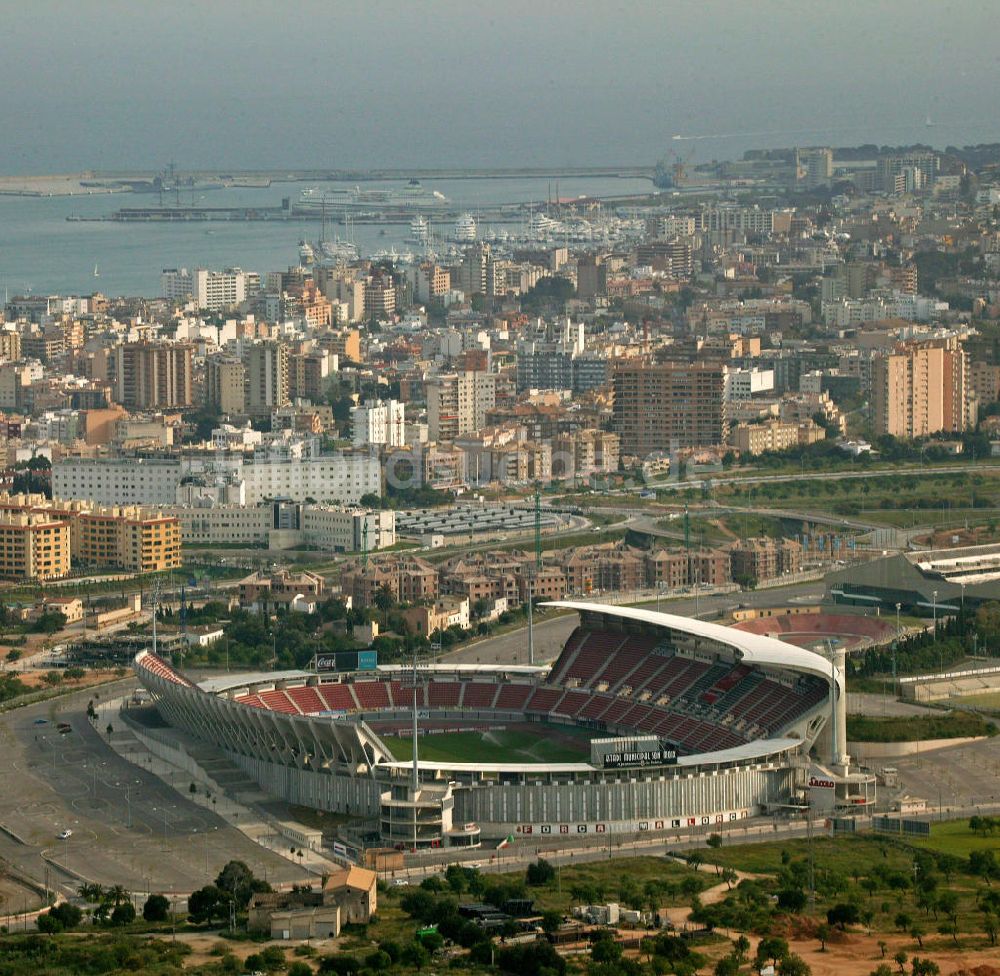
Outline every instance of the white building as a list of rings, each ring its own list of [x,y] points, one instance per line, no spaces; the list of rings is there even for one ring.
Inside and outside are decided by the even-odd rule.
[[[267,498],[288,498],[299,502],[310,498],[318,502],[332,502],[348,505],[357,505],[365,494],[381,495],[381,467],[378,459],[367,455],[338,454],[284,461],[255,461],[242,463],[242,476],[246,483],[248,504],[254,504]]]
[[[376,510],[348,509],[330,506],[306,505],[302,509],[301,530],[305,543],[323,549],[354,552],[361,551],[371,551],[392,547],[396,543],[395,512],[388,510]]]
[[[184,302],[192,298],[194,293],[194,281],[191,272],[186,268],[172,268],[161,270],[161,296],[165,299],[175,302]]]
[[[260,431],[254,430],[249,422],[244,426],[238,427],[228,424],[212,430],[212,446],[214,451],[228,451],[233,450],[242,451],[248,448],[255,447],[262,444],[263,435]]]
[[[247,460],[238,455],[211,454],[180,458],[67,458],[59,460],[52,468],[53,493],[62,498],[86,498],[103,505],[128,505],[170,506],[174,504],[182,478],[199,475],[210,481],[220,477],[230,484],[244,483],[241,491],[247,505],[254,505],[266,499],[284,498],[296,501],[333,502],[344,505],[357,505],[364,494],[381,494],[381,469],[378,459],[364,455],[335,454],[285,460],[258,458]]]
[[[223,271],[216,271],[200,268],[193,273],[191,284],[191,293],[199,309],[215,311],[241,303],[255,290],[255,282],[259,287],[259,278],[238,268],[230,268]]]
[[[726,400],[731,401],[747,400],[754,396],[772,391],[774,387],[774,370],[765,370],[754,367],[749,369],[731,369],[726,372],[724,391]]]
[[[358,447],[373,445],[383,445],[389,447],[398,447],[405,446],[405,409],[404,404],[394,400],[387,401],[374,401],[351,408],[353,446]]]
[[[434,441],[451,440],[458,436],[478,430],[486,425],[486,413],[496,404],[496,375],[481,371],[468,371],[460,373],[442,374],[426,382],[427,415],[430,439]]]
[[[296,505],[261,503],[249,506],[230,505],[196,506],[178,505],[163,509],[180,520],[182,544],[203,546],[224,545],[267,546],[272,549],[285,549],[306,545],[332,551],[373,551],[390,547],[396,543],[395,515],[393,511],[369,510],[321,505]],[[278,507],[282,510],[280,519],[275,515]]]

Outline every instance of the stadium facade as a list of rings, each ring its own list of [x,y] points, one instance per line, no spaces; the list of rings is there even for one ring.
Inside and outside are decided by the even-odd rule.
[[[135,660],[138,675],[169,723],[219,748],[272,795],[296,804],[351,815],[376,824],[382,842],[406,847],[471,846],[485,839],[676,831],[738,821],[770,810],[812,802],[827,809],[874,803],[874,781],[847,768],[843,652],[832,660],[773,638],[674,615],[624,607],[568,602],[551,605],[579,612],[580,622],[551,668],[438,665],[414,673],[395,666],[350,674],[294,672],[226,676],[196,685],[155,655],[142,651]],[[418,729],[417,744],[431,742],[431,735],[458,731],[489,732],[514,726],[548,737],[564,731],[590,740],[578,762],[559,762],[440,762],[396,757],[387,742]]]

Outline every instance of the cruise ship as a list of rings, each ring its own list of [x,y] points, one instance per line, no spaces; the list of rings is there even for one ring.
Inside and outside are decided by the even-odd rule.
[[[460,243],[468,243],[475,242],[477,238],[477,226],[475,218],[469,213],[463,213],[456,222],[454,230],[454,240]]]
[[[320,190],[315,188],[304,190],[292,211],[300,215],[328,214],[332,216],[342,212],[399,213],[422,213],[440,211],[448,206],[450,200],[441,193],[426,188],[415,178],[401,187],[362,188],[358,186]]]

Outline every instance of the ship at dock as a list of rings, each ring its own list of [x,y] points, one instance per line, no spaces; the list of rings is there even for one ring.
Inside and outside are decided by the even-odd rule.
[[[313,216],[324,212],[332,216],[343,213],[366,214],[416,214],[440,212],[449,206],[449,199],[439,192],[424,187],[419,180],[413,179],[401,187],[362,188],[358,186],[320,190],[315,188],[305,190],[293,206],[293,214],[297,216]]]

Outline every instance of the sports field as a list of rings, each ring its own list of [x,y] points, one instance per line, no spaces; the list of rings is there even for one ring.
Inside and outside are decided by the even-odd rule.
[[[580,762],[589,760],[589,732],[560,726],[533,724],[480,732],[455,732],[421,735],[419,741],[420,759],[435,762],[537,763]],[[382,740],[400,762],[412,759],[412,746],[410,737],[382,736]]]

